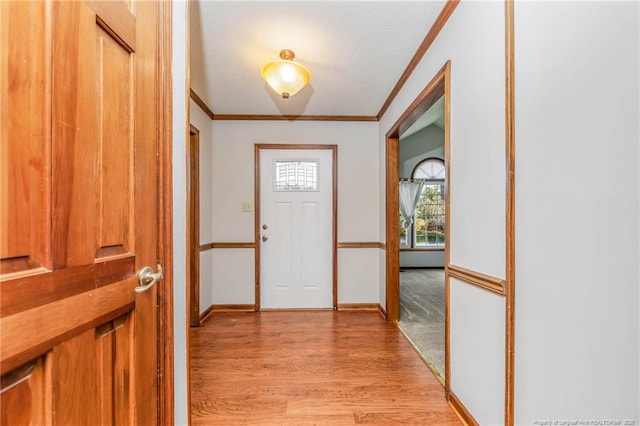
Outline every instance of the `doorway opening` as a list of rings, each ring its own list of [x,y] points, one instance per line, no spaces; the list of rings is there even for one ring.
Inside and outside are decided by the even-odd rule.
[[[444,97],[442,97],[411,127],[401,135],[399,149],[400,198],[400,296],[399,327],[415,347],[439,380],[444,381],[445,284],[444,273],[445,228],[446,206],[446,179],[444,155]]]
[[[386,307],[388,320],[399,325],[417,349],[428,360],[427,365],[444,385],[447,395],[450,389],[449,335],[449,278],[447,268],[450,252],[448,227],[450,214],[449,208],[450,192],[449,176],[450,142],[450,62],[446,62],[418,96],[386,134]],[[416,298],[432,298],[428,303],[414,303],[415,313],[421,312],[426,317],[431,316],[434,321],[442,321],[441,325],[433,324],[432,329],[442,327],[441,336],[433,341],[426,340],[428,346],[433,346],[433,352],[418,348],[418,340],[422,340],[427,330],[418,328],[416,337],[412,338],[407,332],[408,328],[405,320],[411,319],[411,311],[407,310],[412,296]],[[401,194],[400,181],[402,177],[413,185],[414,204],[402,216],[400,198]],[[414,143],[422,152],[411,152],[411,139],[418,139],[419,133],[442,134],[432,139],[440,139],[439,146],[430,146],[423,141]],[[414,288],[420,290],[411,295],[411,284]],[[401,280],[405,290],[403,298],[401,292]],[[401,298],[405,300],[403,311],[401,307]],[[407,191],[403,188],[403,196],[407,199]],[[425,305],[430,302],[432,306],[428,310]],[[408,153],[403,152],[403,143]]]

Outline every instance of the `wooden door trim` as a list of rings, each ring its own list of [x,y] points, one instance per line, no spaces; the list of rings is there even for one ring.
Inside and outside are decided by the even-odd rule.
[[[399,271],[400,267],[399,256],[399,224],[397,219],[399,208],[399,188],[397,183],[399,178],[398,165],[399,167],[399,137],[391,137],[387,136],[386,143],[386,172],[385,176],[386,184],[386,213],[385,217],[386,227],[385,249],[386,269],[386,316],[388,321],[397,323],[399,319]]]
[[[444,93],[445,99],[444,114],[445,130],[444,128],[445,146],[445,168],[447,187],[445,198],[445,222],[447,225],[445,236],[445,252],[444,257],[445,265],[451,264],[451,242],[450,233],[451,215],[450,211],[451,199],[451,175],[450,171],[451,161],[451,142],[450,138],[451,132],[450,114],[451,110],[451,62],[450,60],[445,64],[444,71]],[[450,309],[450,299],[451,278],[448,270],[445,266],[445,393],[448,401],[450,401],[451,389],[451,368],[450,335],[450,324],[451,320]]]
[[[505,412],[504,423],[509,426],[513,426],[515,422],[514,406],[515,390],[515,290],[516,245],[515,192],[515,69],[514,60],[515,52],[514,29],[514,0],[505,0],[505,142],[506,164],[506,210],[505,215],[506,237],[505,246],[506,250],[505,321]]]
[[[162,0],[159,5],[159,19],[158,32],[160,48],[159,68],[160,74],[157,83],[157,92],[159,96],[159,134],[158,155],[159,169],[158,173],[159,207],[158,257],[164,273],[163,285],[158,286],[159,311],[158,360],[159,399],[158,416],[160,424],[168,426],[174,424],[174,322],[173,239],[173,183],[172,179],[173,165],[173,142],[172,53],[172,5],[170,0]]]
[[[333,310],[337,310],[338,306],[338,286],[337,273],[338,251],[337,233],[338,219],[337,213],[338,203],[337,191],[338,185],[338,172],[337,157],[338,145],[308,144],[255,144],[254,149],[254,203],[255,209],[254,216],[254,232],[255,254],[254,258],[255,278],[255,311],[260,310],[260,202],[260,150],[275,149],[308,150],[332,150],[332,156],[332,248],[332,306]]]
[[[445,124],[448,117],[447,104],[449,100],[445,88],[447,80],[446,76],[450,67],[450,60],[436,74],[423,90],[386,134],[386,228],[386,281],[387,285],[386,306],[389,321],[397,323],[399,316],[399,277],[397,272],[399,268],[399,226],[397,218],[399,209],[399,191],[397,183],[399,178],[398,165],[399,135],[408,128],[434,103],[442,96],[445,95]],[[445,165],[448,179],[449,175],[447,152],[448,146],[448,132],[445,125]],[[445,214],[448,214],[450,188],[448,187],[446,201]],[[447,245],[449,241],[445,241],[445,264],[448,264],[448,254]],[[447,238],[448,231],[444,237]]]
[[[445,200],[445,223],[450,224],[450,196],[451,192],[450,169],[450,111],[451,91],[450,87],[451,71],[451,61],[447,61],[395,123],[386,134],[386,225],[386,248],[385,252],[386,264],[386,320],[397,324],[399,317],[399,267],[399,225],[398,221],[399,203],[399,189],[398,185],[399,175],[399,138],[401,133],[409,127],[441,97],[445,96],[445,110],[444,115],[445,127],[444,131],[445,147],[445,165],[447,188]],[[449,399],[451,378],[450,365],[450,278],[448,270],[445,266],[445,393]],[[445,234],[445,246],[444,251],[445,265],[450,264],[450,233],[448,227]]]
[[[187,147],[188,171],[187,202],[188,209],[187,216],[187,281],[189,321],[191,327],[195,327],[199,325],[200,319],[200,312],[199,287],[200,285],[199,274],[200,243],[199,238],[199,202],[199,130],[194,125],[190,125],[189,137]]]

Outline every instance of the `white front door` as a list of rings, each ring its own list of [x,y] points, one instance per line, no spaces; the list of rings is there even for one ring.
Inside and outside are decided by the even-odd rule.
[[[260,278],[261,308],[333,308],[333,172],[333,151],[329,149],[260,149]]]

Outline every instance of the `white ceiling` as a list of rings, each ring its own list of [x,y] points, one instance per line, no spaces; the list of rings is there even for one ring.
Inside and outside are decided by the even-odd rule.
[[[218,114],[319,115],[376,115],[444,6],[444,1],[225,1],[202,1],[191,2],[191,88]],[[290,99],[284,101],[268,87],[261,77],[261,69],[265,63],[278,59],[278,52],[285,48],[294,50],[297,61],[309,68],[312,76],[311,83]]]

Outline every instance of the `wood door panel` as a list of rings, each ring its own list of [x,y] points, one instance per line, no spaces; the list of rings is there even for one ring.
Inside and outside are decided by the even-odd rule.
[[[112,322],[110,322],[96,329],[98,365],[99,397],[100,408],[99,417],[101,425],[112,425],[116,424],[114,421],[113,402],[110,396],[114,393],[113,384],[115,375],[113,359],[114,347],[114,341],[111,334],[113,333]]]
[[[154,317],[157,308],[148,302],[157,300],[157,289],[153,288],[144,296],[148,299],[142,303],[136,302],[135,328],[136,332],[135,345],[135,353],[138,358],[136,364],[144,366],[154,366],[158,364],[157,345],[158,325]],[[136,425],[152,425],[157,424],[158,399],[157,374],[154,369],[144,368],[136,368],[135,372],[136,394]]]
[[[86,2],[96,14],[96,21],[99,26],[112,35],[117,42],[129,52],[135,51],[135,35],[136,19],[132,12],[134,6],[132,2],[119,1],[115,0],[107,1],[91,1]]]
[[[0,392],[2,424],[158,424],[158,303],[158,288],[137,295],[133,289],[139,284],[135,272],[147,265],[155,268],[158,262],[159,199],[158,186],[158,151],[162,138],[159,118],[164,116],[160,52],[160,5],[156,2],[110,1],[56,1],[0,2],[0,105],[2,113],[0,179],[0,364],[3,384],[35,359],[37,368],[26,379]]]
[[[44,353],[62,342],[83,331],[97,326],[134,308],[134,288],[137,284],[137,280],[133,278],[88,292],[69,297],[3,318],[0,324],[2,331],[0,338],[0,372],[3,374]]]
[[[95,186],[98,145],[98,120],[96,98],[98,80],[95,75],[97,27],[94,13],[82,2],[53,2],[53,23],[65,23],[53,26],[52,103],[53,126],[52,155],[52,178],[54,182],[52,202],[53,219],[54,269],[84,265],[93,263],[97,247],[97,196]]]
[[[103,425],[124,425],[133,423],[132,414],[132,393],[130,388],[132,369],[131,342],[132,334],[131,315],[128,313],[97,328],[96,333],[99,372],[100,394],[100,417]]]
[[[53,383],[53,410],[55,424],[64,425],[87,425],[96,424],[100,405],[98,398],[99,394],[98,372],[98,361],[95,334],[95,330],[89,330],[55,347],[52,352],[52,374],[55,379]]]
[[[147,259],[156,259],[157,255],[159,229],[158,224],[158,205],[146,202],[150,200],[157,201],[150,195],[158,193],[157,180],[149,178],[158,176],[159,172],[157,162],[148,160],[158,156],[158,137],[160,130],[158,121],[154,119],[160,110],[159,101],[159,95],[156,91],[159,75],[157,59],[152,53],[159,50],[158,31],[159,2],[139,1],[136,5],[137,14],[136,29],[136,41],[138,50],[136,54],[135,97],[135,111],[137,119],[134,126],[135,138],[135,157],[134,198],[136,202],[134,217],[136,235],[144,235],[148,240],[144,243],[136,246],[137,268],[139,269],[148,264],[142,263]],[[157,265],[149,264],[153,269]]]
[[[2,43],[1,47],[0,106],[3,124],[0,131],[0,179],[1,185],[0,216],[0,273],[5,274],[50,265],[46,241],[49,230],[48,218],[51,214],[47,207],[48,171],[47,129],[49,117],[49,109],[45,100],[48,86],[46,62],[50,54],[46,24],[47,4],[39,2],[27,2],[23,5],[12,2],[2,2],[0,6],[0,31]]]
[[[133,349],[133,338],[134,338],[131,314],[127,314],[124,318],[120,318],[121,325],[118,325],[118,319],[113,322],[115,328],[112,337],[114,350],[112,354],[113,376],[113,399],[112,408],[114,415],[114,425],[120,425],[133,424],[133,408],[134,400],[131,385],[134,382],[132,376],[134,369],[133,359],[132,355]]]
[[[135,259],[132,255],[116,259],[111,259],[80,267],[63,269],[50,272],[45,270],[38,274],[13,279],[1,283],[2,291],[0,291],[0,303],[2,307],[0,314],[1,318],[88,291],[119,281],[133,278],[135,274]]]
[[[0,394],[1,424],[14,425],[77,424],[127,425],[133,423],[133,393],[131,387],[133,370],[132,343],[133,332],[131,314],[128,313],[55,346],[46,356],[52,368],[45,369],[44,358],[40,358],[3,376]]]
[[[0,407],[4,407],[0,413],[0,424],[16,426],[39,425],[50,425],[50,417],[46,412],[47,402],[51,395],[49,387],[51,380],[45,380],[45,366],[43,357],[18,369],[11,374],[3,375],[0,393]]]
[[[97,97],[100,123],[99,128],[99,165],[97,169],[97,177],[99,205],[99,241],[96,258],[113,254],[130,253],[134,251],[133,232],[133,188],[131,184],[133,173],[133,122],[131,118],[133,97],[133,57],[109,34],[102,30],[97,31],[97,56],[98,66],[97,71],[99,82]]]

